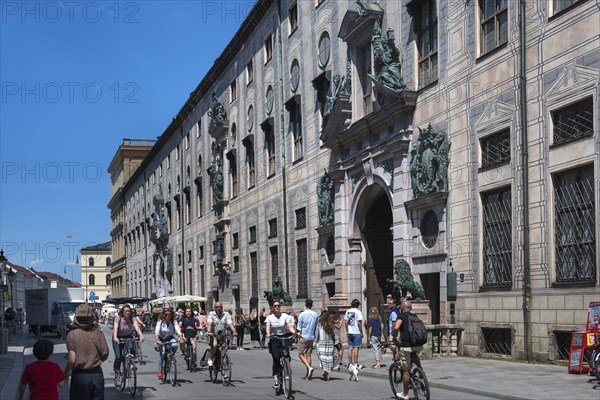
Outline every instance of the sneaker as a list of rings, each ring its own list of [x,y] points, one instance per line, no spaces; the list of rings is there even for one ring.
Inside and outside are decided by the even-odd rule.
[[[213,365],[213,360],[209,359],[208,359],[207,363],[209,367],[212,367]]]
[[[337,371],[339,371],[341,366],[340,364],[337,365],[332,368],[332,370]]]
[[[409,400],[409,396],[407,395],[402,394],[404,393],[399,392],[395,394],[398,399],[405,400]]]
[[[279,381],[275,381],[275,382],[272,387],[277,390],[280,389],[280,385]]]
[[[162,371],[163,370],[157,372],[157,377],[160,381],[162,379],[163,373],[162,375]]]
[[[310,380],[312,379],[313,371],[314,373],[314,368],[310,367],[312,368],[309,368],[307,376],[307,379]]]

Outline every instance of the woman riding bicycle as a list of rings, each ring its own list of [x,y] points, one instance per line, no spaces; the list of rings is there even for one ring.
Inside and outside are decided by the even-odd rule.
[[[178,347],[178,343],[177,338],[183,344],[183,336],[182,336],[178,326],[174,323],[173,312],[172,308],[166,308],[162,313],[157,323],[155,330],[155,336],[156,342],[159,346],[158,353],[158,368],[157,377],[162,380],[162,372],[161,368],[163,364],[163,355],[166,343],[171,343],[171,355],[174,356]]]
[[[144,342],[144,337],[135,318],[133,318],[132,309],[129,305],[124,305],[120,310],[114,320],[113,335],[113,349],[115,356],[113,367],[115,374],[115,378],[117,375],[119,370],[122,357],[122,351],[125,344],[120,342],[120,339],[128,339],[133,338],[134,332],[137,332],[138,337],[140,338],[140,342]]]
[[[270,338],[274,335],[280,337],[295,333],[294,324],[294,319],[290,315],[281,312],[281,306],[280,301],[273,301],[271,314],[266,317],[266,336]],[[272,370],[274,381],[273,389],[279,389],[280,384],[278,377],[281,372],[282,368],[280,361],[281,351],[283,344],[281,340],[275,340],[271,339],[269,342],[269,351],[272,357]],[[288,344],[291,345],[291,338]]]
[[[199,329],[199,322],[196,317],[194,317],[192,309],[189,306],[185,311],[184,315],[179,323],[180,330],[186,338],[190,338],[193,354],[195,360],[196,352],[196,330]],[[182,351],[184,354],[186,350],[185,348],[186,342],[182,346]]]

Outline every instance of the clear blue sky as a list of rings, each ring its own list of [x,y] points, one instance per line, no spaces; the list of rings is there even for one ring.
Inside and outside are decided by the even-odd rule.
[[[80,280],[80,268],[73,262],[80,248],[110,240],[110,215],[106,205],[111,197],[110,179],[107,168],[123,138],[155,138],[161,134],[232,38],[255,2],[251,1],[48,1],[2,1],[0,33],[0,166],[0,245],[11,262],[42,271],[51,271],[76,280]]]

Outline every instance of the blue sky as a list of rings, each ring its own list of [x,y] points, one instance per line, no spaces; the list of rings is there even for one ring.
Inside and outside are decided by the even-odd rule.
[[[10,262],[42,271],[51,271],[79,281],[81,269],[73,262],[81,247],[110,240],[110,214],[106,206],[110,198],[110,179],[107,168],[123,138],[155,138],[160,135],[231,39],[255,2],[243,0],[239,1],[11,1],[1,0],[0,34],[0,244]]]

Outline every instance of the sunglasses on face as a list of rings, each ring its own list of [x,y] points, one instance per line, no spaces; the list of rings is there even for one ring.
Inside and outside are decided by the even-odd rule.
[[[172,314],[170,313],[165,313],[165,316],[172,316]]]
[[[222,309],[222,307],[221,306],[217,306],[217,307],[214,308],[216,309]]]
[[[279,304],[275,304],[274,306],[273,304],[273,308],[280,307],[280,305]]]

